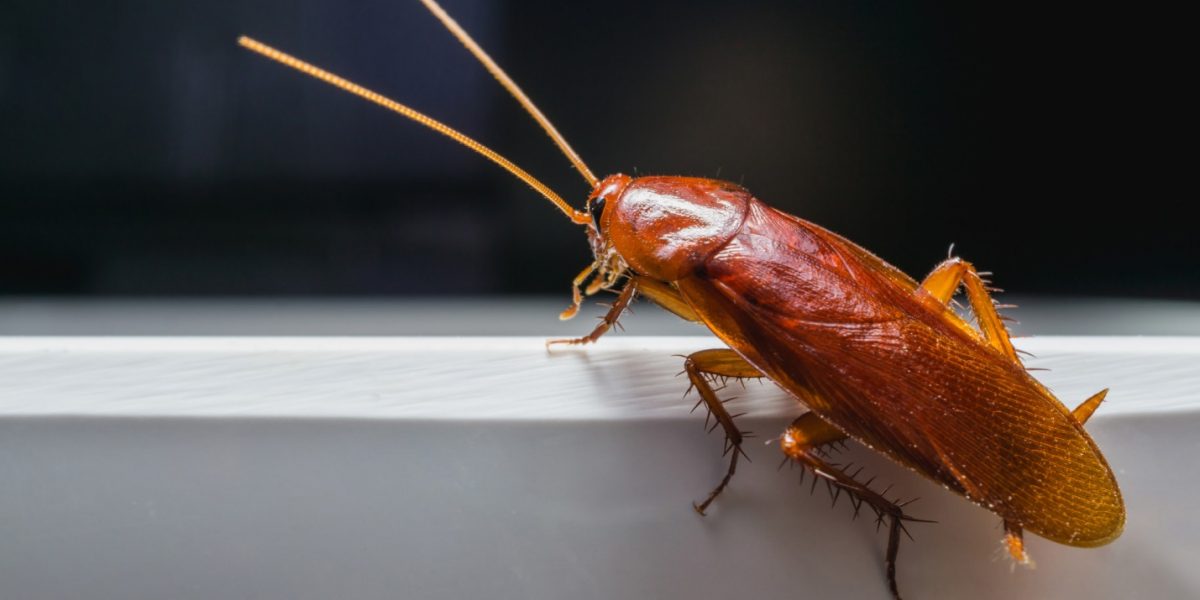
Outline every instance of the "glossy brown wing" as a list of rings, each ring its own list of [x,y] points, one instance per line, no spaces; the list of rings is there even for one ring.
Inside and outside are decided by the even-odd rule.
[[[715,333],[784,388],[794,393],[820,416],[859,441],[957,491],[1008,520],[1048,539],[1078,546],[1100,545],[1120,535],[1125,511],[1114,477],[1093,441],[1070,416],[1068,410],[1019,366],[916,299],[912,280],[859,247],[820,228],[754,201],[741,232],[706,262],[704,270],[677,282],[680,292]]]

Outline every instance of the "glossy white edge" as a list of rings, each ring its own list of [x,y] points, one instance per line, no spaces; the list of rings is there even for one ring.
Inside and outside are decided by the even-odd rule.
[[[593,346],[546,348],[544,337],[0,337],[0,417],[33,416],[294,417],[319,418],[566,420],[688,418],[692,402],[682,397],[687,385],[680,376],[682,354],[722,345],[712,337],[636,337],[611,334]],[[1200,410],[1200,337],[1041,337],[1017,340],[1019,348],[1034,355],[1025,362],[1041,380],[1069,407],[1104,387],[1112,390],[1096,418],[1127,414]],[[753,418],[797,415],[797,404],[772,385],[751,383],[733,393]]]

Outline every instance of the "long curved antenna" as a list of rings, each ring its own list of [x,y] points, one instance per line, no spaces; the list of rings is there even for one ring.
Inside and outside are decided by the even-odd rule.
[[[576,210],[547,186],[499,154],[475,140],[435,119],[379,94],[243,35],[237,42],[243,47],[395,112],[448,137],[482,155],[516,176],[553,203],[576,224],[589,224],[592,218],[585,212]]]
[[[596,187],[598,180],[565,139],[545,116],[518,86],[447,12],[434,0],[420,0],[484,66],[493,76],[520,104],[539,124],[585,179],[592,188]]]

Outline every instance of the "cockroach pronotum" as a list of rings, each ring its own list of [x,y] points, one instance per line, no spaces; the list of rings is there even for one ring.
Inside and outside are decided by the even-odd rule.
[[[1099,546],[1118,538],[1125,521],[1124,504],[1112,471],[1083,425],[1106,397],[1104,389],[1070,410],[1024,369],[983,276],[971,263],[951,256],[919,283],[853,242],[821,227],[768,206],[739,185],[714,179],[614,174],[598,180],[560,133],[476,42],[433,0],[421,0],[542,127],[592,187],[583,210],[575,209],[547,186],[489,148],[431,117],[247,37],[238,40],[242,46],[398,113],[459,142],[519,177],[585,230],[595,259],[573,280],[571,305],[559,317],[572,318],[586,297],[607,289],[619,295],[598,326],[586,336],[549,343],[582,344],[598,341],[639,294],[684,319],[703,324],[729,347],[698,352],[684,358],[686,376],[726,435],[729,460],[725,476],[694,509],[702,515],[727,486],[737,469],[744,434],[718,397],[712,383],[715,378],[768,378],[809,409],[780,435],[782,453],[888,524],[886,575],[891,595],[899,597],[894,566],[905,522],[918,521],[893,500],[826,460],[824,448],[850,438],[987,509],[1002,518],[1006,548],[1014,560],[1025,564],[1023,530],[1070,546]],[[978,324],[974,328],[952,308],[952,299],[961,287]]]

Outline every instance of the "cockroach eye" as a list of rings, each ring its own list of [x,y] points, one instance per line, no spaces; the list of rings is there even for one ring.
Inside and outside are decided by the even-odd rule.
[[[604,196],[600,196],[589,200],[588,205],[588,211],[598,232],[601,228],[600,222],[606,200]]]

